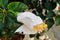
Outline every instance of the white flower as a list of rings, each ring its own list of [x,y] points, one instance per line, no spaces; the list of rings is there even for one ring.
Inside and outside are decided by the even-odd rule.
[[[25,25],[20,26],[15,32],[24,32],[24,34],[34,34],[38,32],[39,31],[43,31],[42,30],[38,28],[43,28],[42,26],[40,27],[39,27],[41,23],[42,24],[43,24],[43,20],[38,16],[37,16],[34,14],[30,12],[21,12],[23,13],[19,13],[17,16],[17,21],[20,22],[21,22]],[[35,29],[35,30],[34,31],[34,29]],[[38,30],[38,29],[39,29],[40,30]]]

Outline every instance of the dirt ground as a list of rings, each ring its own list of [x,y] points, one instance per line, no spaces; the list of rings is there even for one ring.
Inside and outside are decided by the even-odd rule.
[[[60,40],[60,25],[58,26],[54,25],[48,32],[46,32],[52,40]]]

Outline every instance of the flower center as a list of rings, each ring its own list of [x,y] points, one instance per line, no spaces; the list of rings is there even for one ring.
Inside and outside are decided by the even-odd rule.
[[[33,29],[36,31],[42,31],[47,28],[47,24],[43,23],[35,25],[34,25]]]

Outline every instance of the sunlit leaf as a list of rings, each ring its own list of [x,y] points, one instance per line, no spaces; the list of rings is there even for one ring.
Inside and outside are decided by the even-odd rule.
[[[21,12],[28,8],[27,5],[24,4],[20,2],[11,2],[13,3],[9,3],[8,6],[8,10],[11,11],[17,12]]]

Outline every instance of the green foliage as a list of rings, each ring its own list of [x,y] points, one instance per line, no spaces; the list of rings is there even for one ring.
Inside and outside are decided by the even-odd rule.
[[[54,10],[56,7],[57,6],[57,3],[60,3],[60,0],[42,0],[42,1],[39,1],[39,0],[23,0],[23,3],[27,4],[29,6],[29,9],[32,9],[33,10],[33,9],[36,9],[36,12],[32,12],[37,15],[40,16],[43,20],[46,20],[46,22],[48,24],[48,29],[50,29],[54,23],[54,20],[52,19],[54,17],[55,18],[56,15],[55,12],[51,11]],[[46,11],[45,11],[45,15],[41,13],[43,12],[43,9],[45,9]],[[45,19],[48,18],[48,20]],[[16,0],[17,2],[18,0]],[[41,5],[40,3],[42,3]],[[48,10],[48,13],[47,10]],[[36,12],[38,12],[36,13]],[[37,14],[37,13],[39,13]],[[58,19],[59,19],[59,18]]]
[[[29,35],[31,39],[33,37],[36,35],[34,34],[31,34]]]
[[[26,8],[27,10],[28,8],[34,10],[32,9],[36,9],[36,10],[35,14],[39,16],[44,20],[45,20],[47,21],[45,21],[48,25],[48,29],[49,29],[53,26],[54,22],[53,16],[54,17],[57,25],[60,25],[60,15],[56,15],[55,12],[51,11],[54,10],[56,7],[58,2],[60,5],[60,0],[53,0],[55,1],[51,0],[52,1],[48,0],[42,0],[41,2],[38,0],[23,0],[23,3],[22,0],[0,0],[0,36],[2,36],[6,37],[7,36],[8,37],[12,35],[17,28],[21,25],[23,24],[17,22],[16,18],[18,13],[20,12],[24,12]],[[45,16],[43,13],[42,15],[43,9],[47,10],[45,12]],[[11,2],[13,1],[19,1],[17,2]],[[30,35],[32,37],[36,35]],[[46,19],[47,17],[49,19],[46,20]],[[36,14],[37,11],[38,14]],[[48,13],[47,11],[48,9]],[[9,2],[8,3],[8,1],[9,1]],[[40,4],[41,3],[43,4]],[[37,37],[38,39],[38,36]]]
[[[17,13],[22,12],[29,7],[25,4],[20,2],[12,2],[8,4],[8,0],[0,0],[0,36],[4,37],[8,37],[12,36],[13,33],[14,35],[15,30],[20,26],[23,24],[17,22]]]
[[[8,0],[0,0],[0,7],[6,8],[7,4],[8,4]]]
[[[56,15],[55,19],[57,20],[55,20],[57,25],[60,25],[60,15]]]
[[[48,30],[53,26],[54,22],[53,18],[48,19],[46,21],[47,26],[48,24]]]
[[[28,8],[27,5],[24,4],[20,2],[13,2],[9,4],[8,7],[9,12],[10,11],[21,12]]]
[[[55,17],[56,14],[52,11],[48,11],[50,12],[47,12],[46,16],[49,18]]]
[[[52,10],[56,8],[56,2],[46,2],[44,5],[46,9],[51,10]]]

